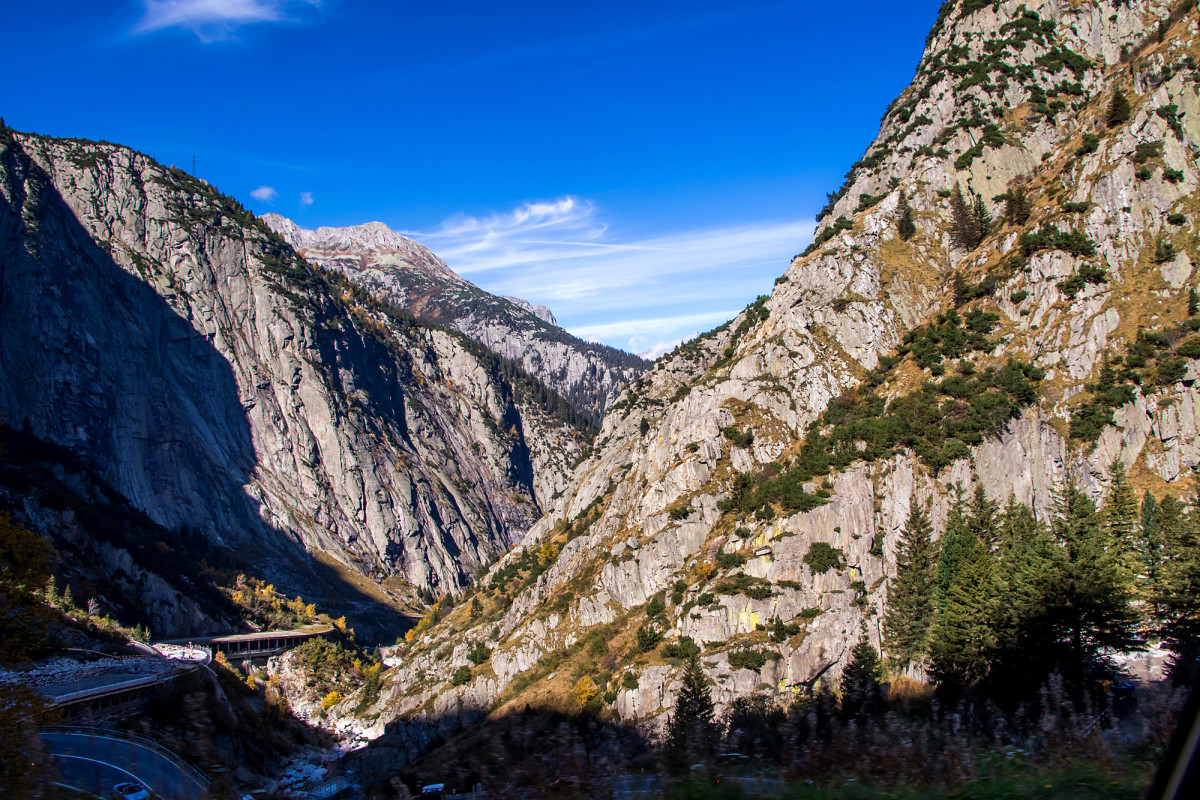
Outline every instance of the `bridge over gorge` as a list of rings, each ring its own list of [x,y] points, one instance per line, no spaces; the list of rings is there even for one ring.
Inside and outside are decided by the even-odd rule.
[[[209,637],[201,637],[184,640],[174,640],[168,644],[186,644],[210,649],[213,654],[222,653],[232,662],[239,662],[247,660],[265,660],[270,657],[279,655],[298,646],[307,640],[318,637],[328,638],[336,631],[331,625],[311,625],[301,628],[284,631],[266,631]]]
[[[156,671],[142,672],[137,665],[126,662],[117,671],[67,679],[61,682],[38,687],[38,691],[46,698],[47,708],[59,710],[67,720],[89,720],[119,717],[128,713],[155,694],[175,676]]]
[[[183,643],[161,642],[151,647],[135,643],[142,656],[104,657],[41,679],[34,688],[44,697],[49,708],[58,709],[68,721],[91,721],[116,718],[127,715],[177,677],[207,666],[216,652],[222,652],[232,662],[256,661],[261,664],[269,657],[281,654],[316,636],[329,636],[335,629],[328,625],[315,625],[295,630],[271,631],[198,638]]]

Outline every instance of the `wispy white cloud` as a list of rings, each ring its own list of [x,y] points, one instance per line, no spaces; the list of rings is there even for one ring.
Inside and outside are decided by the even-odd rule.
[[[552,201],[528,203],[508,212],[476,217],[460,216],[447,220],[434,231],[408,233],[430,247],[454,269],[493,293],[517,296],[550,306],[563,325],[577,335],[639,352],[672,348],[683,335],[717,325],[737,314],[737,306],[770,289],[771,281],[785,270],[791,257],[811,239],[813,223],[802,220],[780,220],[670,231],[643,237],[622,236],[607,223],[594,203],[569,195]]]
[[[299,200],[301,206],[306,207],[311,206],[315,202],[312,192],[305,191],[300,193]]]
[[[318,7],[321,0],[144,0],[145,12],[134,29],[134,33],[147,33],[173,27],[180,27],[193,31],[204,43],[229,38],[238,27],[253,23],[290,21],[296,19],[298,13]]]
[[[647,343],[646,334],[653,335],[665,329],[692,328],[710,328],[734,317],[741,310],[736,308],[706,312],[665,317],[626,319],[588,325],[575,326],[570,329],[572,333],[580,338],[592,341],[602,341],[610,339],[627,337],[634,343]]]
[[[637,342],[633,339],[630,340],[630,349],[634,350],[636,354],[645,359],[650,360],[655,360],[660,356],[674,349],[685,341],[689,340],[695,337],[700,332],[696,331],[686,336],[666,341],[660,341],[650,346],[643,349],[643,345]]]
[[[482,218],[456,217],[432,232],[406,232],[432,247],[455,271],[468,276],[495,271],[505,273],[497,279],[519,289],[529,289],[545,300],[577,300],[611,295],[614,289],[637,286],[678,275],[694,279],[714,269],[738,270],[772,266],[781,274],[791,254],[802,248],[813,232],[813,224],[804,220],[763,222],[747,225],[688,230],[647,238],[625,241],[607,235],[610,227],[599,219],[594,205],[571,196],[553,202],[527,204],[511,212]]]
[[[272,202],[278,197],[278,193],[272,186],[262,185],[250,192],[250,196],[262,202]]]

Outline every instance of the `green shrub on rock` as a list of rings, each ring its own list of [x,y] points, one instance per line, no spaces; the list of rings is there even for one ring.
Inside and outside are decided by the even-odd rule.
[[[809,565],[814,575],[823,574],[832,569],[840,569],[845,566],[844,557],[844,552],[824,542],[814,542],[810,546],[808,551],[802,560]]]

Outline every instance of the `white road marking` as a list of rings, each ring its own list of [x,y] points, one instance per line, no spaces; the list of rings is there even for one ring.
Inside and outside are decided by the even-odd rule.
[[[77,787],[55,781],[51,785],[61,788],[70,790],[92,798],[97,798],[97,800],[103,800],[100,796],[96,795],[89,791],[81,789]]]
[[[138,776],[123,769],[107,762],[82,756],[52,753],[53,758],[65,758],[81,760],[90,762],[100,764],[127,775],[143,785],[148,787],[148,783]]]
[[[132,746],[153,756],[169,766],[177,773],[180,778],[195,784],[203,791],[204,787],[199,784],[193,776],[189,774],[173,761],[162,754],[147,746],[135,741],[95,734],[76,732],[53,732],[52,736],[85,738],[91,740],[102,740],[119,744]]]

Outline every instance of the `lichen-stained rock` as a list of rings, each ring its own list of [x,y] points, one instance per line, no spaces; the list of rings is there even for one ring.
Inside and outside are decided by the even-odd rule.
[[[321,590],[338,591],[336,579],[318,587],[304,550],[319,551],[378,581],[396,575],[413,586],[455,592],[485,563],[520,540],[547,500],[565,487],[563,476],[583,445],[579,431],[542,409],[522,377],[510,378],[494,355],[457,333],[422,324],[333,275],[307,265],[262,223],[204,182],[121,146],[27,135],[0,129],[0,420],[72,449],[104,470],[114,488],[168,529],[188,526],[240,552],[289,591],[318,599]]]
[[[684,567],[689,556],[696,551],[707,535],[708,526],[700,522],[674,526],[657,534],[645,547],[626,553],[627,559],[619,559],[604,566],[598,585],[626,609],[643,604],[653,595],[667,587]]]

